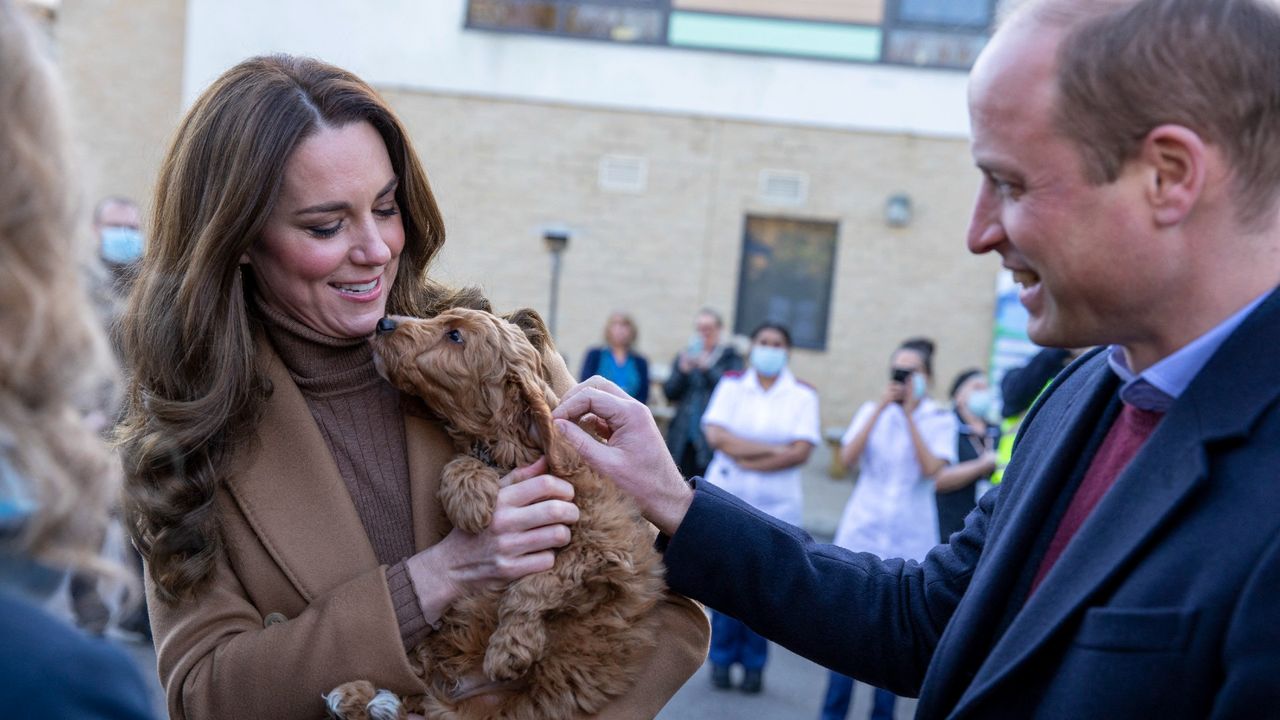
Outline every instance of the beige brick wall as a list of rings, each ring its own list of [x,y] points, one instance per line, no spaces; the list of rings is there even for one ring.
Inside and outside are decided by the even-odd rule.
[[[104,195],[121,195],[134,198],[146,206],[159,162],[180,113],[186,3],[181,0],[63,0],[58,7],[54,33],[60,65],[68,92],[73,131],[83,167],[81,178],[87,206],[91,207]]]
[[[688,337],[693,312],[704,304],[722,309],[730,325],[736,300],[744,215],[761,214],[838,221],[839,232],[827,351],[796,351],[792,367],[821,391],[823,425],[845,425],[860,402],[877,395],[886,380],[888,355],[899,340],[914,334],[930,335],[938,342],[936,395],[943,395],[956,370],[987,363],[991,334],[996,258],[974,258],[964,249],[964,234],[977,178],[965,142],[586,109],[386,90],[386,94],[408,124],[445,213],[449,238],[436,275],[454,282],[481,283],[500,308],[528,305],[547,311],[551,263],[539,237],[542,226],[562,222],[574,230],[560,280],[559,343],[575,369],[586,347],[597,342],[607,313],[615,307],[633,312],[641,329],[640,350],[665,364]],[[605,193],[597,185],[598,162],[603,154],[642,156],[648,159],[648,188],[640,194]],[[757,198],[758,173],[765,168],[804,171],[810,178],[808,201],[798,208],[767,205]],[[891,229],[883,222],[883,201],[900,190],[914,199],[915,219],[907,229]]]

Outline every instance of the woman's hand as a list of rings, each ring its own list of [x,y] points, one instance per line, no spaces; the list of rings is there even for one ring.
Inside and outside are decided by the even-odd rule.
[[[906,388],[904,383],[891,380],[882,394],[879,404],[878,409],[882,410],[892,404],[899,403],[903,403],[906,395]]]
[[[514,470],[502,479],[491,522],[485,530],[473,535],[456,528],[439,543],[408,559],[405,564],[428,622],[435,622],[457,598],[492,587],[501,586],[526,575],[550,569],[555,561],[554,549],[567,545],[570,539],[570,525],[578,520],[579,510],[573,503],[574,487],[564,480],[544,473],[548,467],[544,458],[532,465]]]

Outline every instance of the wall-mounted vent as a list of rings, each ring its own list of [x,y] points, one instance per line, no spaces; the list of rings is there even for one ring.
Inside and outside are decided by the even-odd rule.
[[[604,155],[600,159],[598,180],[600,189],[611,192],[634,193],[644,192],[647,186],[647,159],[642,157],[615,155]]]
[[[797,206],[802,205],[807,201],[809,178],[806,173],[796,171],[765,169],[760,172],[759,179],[759,199],[764,202],[773,204]]]

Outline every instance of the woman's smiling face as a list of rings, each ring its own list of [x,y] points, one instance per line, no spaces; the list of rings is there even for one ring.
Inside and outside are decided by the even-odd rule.
[[[398,181],[383,140],[369,122],[358,122],[335,128],[323,127],[300,143],[286,163],[280,195],[262,233],[245,254],[266,304],[323,335],[344,338],[364,337],[372,333],[378,320],[383,317],[404,244],[404,229],[395,194]]]

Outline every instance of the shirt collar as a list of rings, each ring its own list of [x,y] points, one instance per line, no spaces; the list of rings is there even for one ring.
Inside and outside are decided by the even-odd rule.
[[[1111,368],[1123,383],[1119,393],[1122,401],[1139,409],[1164,413],[1184,391],[1216,351],[1254,309],[1270,295],[1268,291],[1216,326],[1187,345],[1137,375],[1129,368],[1123,348],[1113,344],[1109,350],[1108,360]]]

